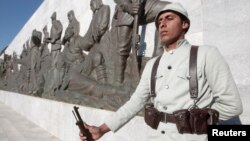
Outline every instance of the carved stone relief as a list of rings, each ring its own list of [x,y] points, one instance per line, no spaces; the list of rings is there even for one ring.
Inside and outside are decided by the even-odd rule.
[[[87,32],[82,37],[80,34],[80,23],[76,18],[73,10],[68,11],[67,15],[68,19],[68,26],[66,27],[64,37],[61,39],[63,28],[62,23],[57,19],[56,12],[52,13],[51,20],[52,26],[49,34],[46,24],[43,29],[43,33],[34,29],[29,40],[24,43],[22,53],[18,57],[14,52],[12,56],[5,54],[5,58],[0,60],[0,88],[6,90],[16,91],[20,93],[69,102],[71,103],[80,104],[106,109],[115,110],[128,100],[138,84],[141,70],[138,66],[142,62],[146,62],[149,58],[139,61],[137,56],[136,49],[132,48],[134,43],[133,37],[137,43],[140,40],[139,35],[133,35],[133,29],[137,26],[149,23],[154,21],[155,16],[162,7],[169,3],[157,0],[150,0],[134,3],[129,0],[116,0],[116,8],[110,26],[110,6],[103,4],[101,0],[91,0],[90,5],[93,15]],[[138,21],[134,20],[136,15],[140,15]],[[49,43],[51,46],[51,52],[48,47]],[[134,26],[134,21],[139,24]],[[62,46],[65,48],[61,51]],[[20,65],[19,69],[16,64]]]

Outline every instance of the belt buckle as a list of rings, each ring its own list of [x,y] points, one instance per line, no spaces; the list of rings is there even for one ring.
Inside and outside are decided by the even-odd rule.
[[[166,113],[164,113],[164,122],[167,123]]]

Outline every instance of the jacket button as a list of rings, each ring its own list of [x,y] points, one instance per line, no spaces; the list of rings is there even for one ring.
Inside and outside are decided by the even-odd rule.
[[[172,68],[172,66],[168,66],[168,69],[171,70]]]
[[[165,88],[168,89],[169,89],[169,85],[166,85]]]
[[[164,134],[165,134],[165,131],[162,130],[161,133]]]
[[[174,52],[172,49],[171,51],[168,52],[172,55]]]

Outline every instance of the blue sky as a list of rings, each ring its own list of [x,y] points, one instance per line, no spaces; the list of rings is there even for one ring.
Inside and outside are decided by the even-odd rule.
[[[43,1],[44,0],[0,0],[0,51],[12,41],[16,35],[22,28],[36,10],[40,5]]]

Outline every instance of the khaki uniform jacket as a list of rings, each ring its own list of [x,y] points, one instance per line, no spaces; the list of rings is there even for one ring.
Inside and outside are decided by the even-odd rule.
[[[205,46],[200,46],[198,50],[197,66],[199,90],[197,106],[200,108],[210,107],[220,112],[220,120],[227,120],[242,113],[242,105],[238,90],[231,74],[229,67],[222,56],[216,48]],[[189,59],[191,46],[186,39],[178,41],[178,46],[175,50],[168,52],[164,51],[158,67],[157,74],[155,77],[156,81],[156,93],[157,95],[153,102],[155,107],[160,111],[170,114],[177,110],[190,108],[193,104],[193,100],[190,98],[189,87]],[[150,79],[152,68],[156,58],[152,58],[146,65],[139,84],[128,102],[123,105],[120,109],[111,116],[106,118],[105,122],[112,131],[116,131],[126,123],[142,109],[149,99],[150,85]],[[167,130],[165,134],[153,135],[153,140],[177,140],[179,141],[183,139],[188,141],[185,134],[179,134],[174,124],[168,123],[160,123],[158,130]],[[198,140],[206,140],[202,134],[204,139],[200,138]],[[158,131],[152,131],[150,132],[153,134]],[[168,131],[171,131],[170,135]],[[188,136],[192,136],[190,133]],[[193,135],[194,136],[200,136],[198,135]]]

